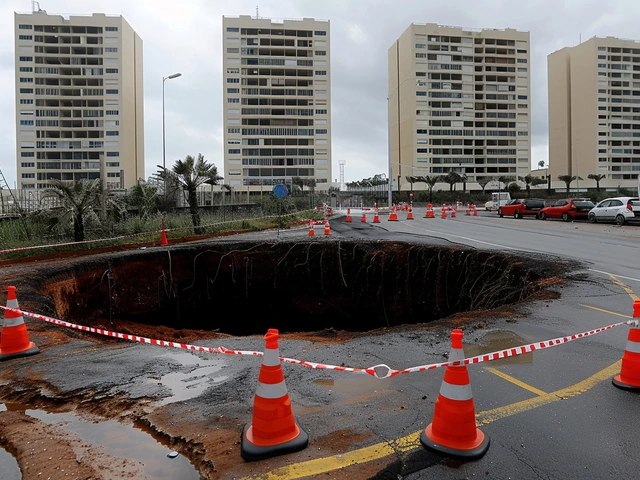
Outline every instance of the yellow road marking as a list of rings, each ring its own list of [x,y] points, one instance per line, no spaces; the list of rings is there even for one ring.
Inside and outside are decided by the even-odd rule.
[[[615,283],[619,286],[624,289],[627,294],[634,300],[639,300],[640,298],[636,295],[635,294],[631,288],[625,284],[612,274],[608,274],[614,282]]]
[[[588,305],[582,304],[579,305],[586,308],[588,308],[593,309],[599,311],[610,314],[623,317],[626,318],[634,318],[631,316],[622,314],[615,312]]]
[[[488,367],[486,370],[516,385],[537,395],[546,395],[546,392],[529,385],[511,376],[492,367]]]
[[[422,429],[409,435],[387,442],[383,442],[360,449],[329,457],[320,458],[285,466],[258,476],[246,477],[246,480],[294,480],[325,473],[347,467],[365,463],[392,455],[412,450],[420,446],[419,439]],[[576,396],[587,391],[602,381],[612,377],[619,372],[621,365],[621,360],[582,381],[563,389],[548,393],[543,393],[536,397],[476,414],[476,422],[478,426],[486,425],[498,420],[551,403]]]

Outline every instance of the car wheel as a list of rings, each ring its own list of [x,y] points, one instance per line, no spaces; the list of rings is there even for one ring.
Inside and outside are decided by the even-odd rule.
[[[591,223],[596,223],[597,221],[596,215],[593,213],[589,213],[588,216],[588,221]]]
[[[538,219],[542,220],[546,220],[547,218],[546,213],[544,212],[540,212],[538,215]]]
[[[501,208],[498,208],[498,214],[502,219],[503,215],[502,210]]]
[[[562,214],[562,221],[567,222],[569,221],[569,217],[568,213],[564,212]]]
[[[620,226],[624,225],[625,221],[625,217],[623,215],[619,214],[618,216],[617,214],[615,221],[616,219],[616,224]]]
[[[517,209],[514,213],[514,218],[517,219],[522,218],[522,216],[518,210]]]

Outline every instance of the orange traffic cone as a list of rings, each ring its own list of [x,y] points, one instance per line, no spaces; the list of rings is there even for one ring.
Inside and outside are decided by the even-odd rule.
[[[447,217],[447,215],[445,207],[443,205],[441,213],[441,217],[442,219],[446,219]]]
[[[161,240],[160,245],[162,246],[166,246],[168,245],[168,241],[166,235],[164,223],[164,218],[162,218],[162,225]]]
[[[264,338],[266,345],[254,400],[254,410],[251,424],[245,425],[241,438],[241,457],[248,461],[260,460],[278,455],[295,452],[306,448],[308,444],[308,435],[296,424],[281,365],[278,345],[279,333],[277,329],[269,329]]]
[[[4,326],[2,329],[0,337],[0,361],[15,358],[28,356],[36,354],[40,352],[38,347],[34,343],[30,341],[24,320],[21,313],[5,310],[4,313]],[[6,308],[19,309],[19,305],[16,296],[16,286],[9,286]]]
[[[331,231],[330,230],[330,226],[328,221],[325,222],[324,231],[324,235],[330,235]]]
[[[373,222],[371,223],[380,223],[379,215],[377,211],[374,214]]]
[[[363,213],[362,212],[361,223],[366,223],[366,215],[367,214]]]
[[[409,207],[407,217],[406,219],[409,220],[413,220],[414,218],[412,213],[412,209],[413,208]]]
[[[433,218],[435,217],[432,204],[428,204],[426,213],[424,218]]]
[[[473,216],[477,216],[478,215],[476,206],[474,204],[473,206]]]
[[[350,222],[348,223],[352,222],[352,216],[351,218],[350,208],[348,208],[347,215],[345,221],[346,222]]]
[[[314,226],[314,222],[312,219],[310,222],[310,229],[308,233],[309,238],[310,237],[314,237],[315,235]]]
[[[455,210],[452,210],[451,214],[451,218],[456,218],[456,216],[457,210],[453,209]]]
[[[466,215],[469,216],[471,215],[471,208],[470,204],[468,204],[466,209],[465,212]]]
[[[612,382],[616,387],[627,390],[636,391],[640,391],[640,328],[631,328],[628,335],[628,339],[622,360],[621,373],[613,378]],[[635,300],[633,306],[633,318],[640,318],[640,300]]]
[[[388,221],[398,221],[398,219],[396,211],[397,210],[395,204],[392,208],[392,212],[390,214],[388,218]]]
[[[488,437],[476,427],[474,403],[467,368],[464,364],[460,366],[446,366],[443,382],[435,406],[434,416],[432,421],[421,434],[421,442],[425,448],[450,455],[469,459],[478,458],[485,454],[488,449],[490,441]],[[452,346],[449,361],[464,360],[464,353],[462,345],[463,332],[459,328],[451,332]]]

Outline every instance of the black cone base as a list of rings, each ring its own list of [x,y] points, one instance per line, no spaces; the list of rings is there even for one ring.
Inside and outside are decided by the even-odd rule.
[[[442,445],[431,440],[426,434],[426,430],[423,430],[421,434],[420,440],[422,444],[426,449],[447,455],[463,459],[473,460],[482,457],[488,450],[490,443],[488,435],[484,434],[483,442],[477,447],[469,450],[456,449]]]
[[[10,360],[11,359],[25,357],[33,355],[40,353],[39,347],[35,346],[24,351],[8,354],[3,354],[0,350],[0,361]]]
[[[612,380],[613,385],[621,389],[629,391],[633,391],[640,392],[640,386],[637,386],[629,384],[624,383],[620,381],[620,377],[619,375],[615,377]]]
[[[246,432],[251,425],[246,423],[241,438],[241,457],[247,461],[255,461],[269,458],[280,455],[296,452],[305,449],[308,445],[308,434],[299,427],[300,433],[296,438],[284,443],[271,446],[260,446],[253,444],[246,439]]]

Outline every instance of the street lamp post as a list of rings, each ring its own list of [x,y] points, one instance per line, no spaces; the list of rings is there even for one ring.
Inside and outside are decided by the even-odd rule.
[[[163,164],[164,183],[163,188],[164,186],[165,199],[167,194],[166,175],[166,144],[165,111],[165,81],[169,79],[173,79],[181,76],[181,73],[176,73],[163,78],[162,89],[162,141],[163,161],[162,166]]]

